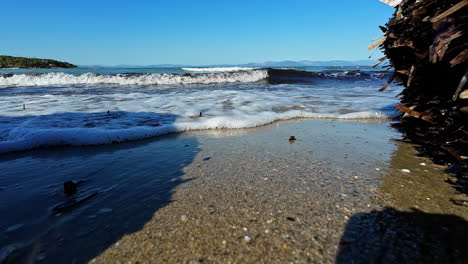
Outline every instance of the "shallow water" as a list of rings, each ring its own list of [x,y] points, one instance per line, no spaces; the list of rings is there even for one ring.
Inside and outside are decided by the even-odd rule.
[[[394,107],[400,87],[391,87],[384,94],[377,91],[386,81],[384,72],[367,69],[356,71],[317,68],[295,69],[302,71],[257,69],[210,68],[200,69],[201,73],[191,74],[182,74],[183,68],[163,69],[105,69],[87,69],[53,70],[46,72],[42,70],[7,70],[8,74],[0,76],[0,153],[29,149],[43,146],[108,144],[157,136],[168,133],[207,129],[259,127],[276,121],[298,118],[327,119],[387,119],[395,114]],[[236,71],[226,72],[222,69]],[[132,72],[123,74],[127,70]]]
[[[348,219],[352,220],[345,237],[354,237],[357,229],[360,235],[370,233],[374,239],[382,235],[373,233],[375,223],[352,217],[357,213],[369,213],[369,218],[374,216],[369,210],[380,210],[384,206],[393,206],[399,210],[406,210],[412,207],[408,202],[398,203],[400,185],[417,178],[420,184],[445,186],[444,191],[422,188],[417,196],[432,199],[414,203],[423,211],[440,214],[456,213],[457,207],[447,211],[445,206],[437,207],[438,202],[448,203],[450,186],[444,184],[441,170],[430,171],[435,177],[428,180],[420,166],[421,158],[410,159],[412,148],[398,141],[400,134],[389,127],[387,122],[371,121],[296,120],[277,123],[253,129],[225,129],[188,132],[132,142],[103,146],[49,148],[1,155],[0,164],[0,212],[4,217],[0,221],[2,250],[0,255],[17,261],[36,260],[48,263],[85,262],[103,253],[101,262],[107,262],[111,259],[135,260],[145,254],[155,254],[153,259],[192,260],[199,257],[193,246],[204,252],[201,256],[221,260],[228,256],[218,255],[220,247],[231,252],[241,252],[246,262],[262,259],[281,259],[288,262],[292,257],[306,260],[310,255],[322,262],[332,262],[335,258],[338,243]],[[96,196],[79,205],[62,212],[54,212],[52,208],[71,199],[62,193],[62,183],[68,180],[83,181],[78,186],[80,196],[96,192]],[[185,214],[189,219],[200,217],[197,221],[185,225],[180,216]],[[255,238],[255,244],[245,244],[243,232]],[[415,190],[407,188],[401,197],[405,199]],[[411,169],[410,178],[400,171],[403,167]],[[296,256],[283,247],[283,242],[297,252]],[[275,224],[266,224],[271,215],[275,215]],[[266,229],[273,231],[269,236],[262,235]],[[267,250],[272,245],[281,246],[273,251]],[[436,168],[425,159],[428,168]],[[252,222],[252,213],[260,220]],[[292,134],[297,141],[287,141]],[[178,247],[177,256],[170,252]],[[294,217],[296,222],[289,221],[286,217]],[[266,255],[259,257],[257,253],[264,251]],[[345,259],[350,256],[345,252],[341,257]],[[238,225],[238,229],[232,230],[231,225]],[[229,259],[239,256],[231,253]],[[227,247],[220,242],[227,240]],[[241,231],[244,226],[249,232]]]
[[[150,141],[146,140],[118,145],[78,148],[61,148],[37,150],[24,153],[7,154],[0,157],[0,212],[2,216],[0,220],[0,262],[11,254],[20,256],[15,262],[41,261],[47,255],[47,262],[67,263],[74,259],[82,261],[93,256],[126,233],[137,231],[151,218],[153,213],[170,202],[173,188],[185,182],[179,179],[183,173],[182,168],[193,161],[194,157],[200,150],[196,138],[189,136],[179,136],[174,135]],[[63,193],[63,184],[66,180],[78,182],[78,194],[69,197]],[[54,210],[67,203],[76,205],[64,210]],[[97,194],[81,204],[75,202],[95,193]]]
[[[191,261],[196,255],[187,244],[207,253],[214,261],[223,259],[218,252],[243,252],[243,256],[229,255],[234,259],[241,256],[247,263],[262,260],[309,260],[312,254],[318,262],[346,262],[350,259],[361,259],[352,252],[373,249],[377,260],[383,251],[394,250],[393,246],[380,248],[378,243],[368,243],[383,236],[375,227],[383,217],[391,226],[406,226],[413,216],[412,208],[422,210],[423,218],[446,223],[456,222],[460,228],[465,228],[467,212],[449,200],[463,199],[444,180],[448,175],[429,161],[415,157],[412,146],[398,141],[401,135],[388,127],[388,119],[393,116],[401,87],[390,87],[384,94],[377,91],[386,81],[384,73],[371,70],[310,68],[274,70],[237,68],[157,69],[88,69],[62,70],[3,70],[0,79],[0,227],[0,261],[61,263],[74,261],[82,263],[101,255],[104,261],[115,257],[124,260],[143,253],[167,260],[178,247],[177,261]],[[77,195],[69,197],[62,192],[63,183],[70,180],[79,182]],[[345,245],[350,239],[360,242],[338,252],[338,246],[341,235]],[[410,232],[423,234],[415,239],[417,247],[426,247],[419,239],[425,235],[425,228]],[[188,225],[179,223],[182,215],[187,219],[194,216],[200,219]],[[421,254],[401,250],[409,259],[420,258]],[[279,218],[277,225],[264,224],[272,215]],[[392,227],[397,235],[413,229]],[[444,251],[436,257],[448,256],[455,260],[457,255]],[[246,227],[254,242],[245,243]],[[415,243],[409,237],[398,246]],[[155,232],[164,242],[155,245]],[[273,232],[271,237],[263,235],[266,227]],[[252,222],[252,214],[264,213]],[[211,245],[219,239],[228,243]],[[123,245],[122,249],[115,249],[117,241]],[[296,140],[288,141],[294,135]]]

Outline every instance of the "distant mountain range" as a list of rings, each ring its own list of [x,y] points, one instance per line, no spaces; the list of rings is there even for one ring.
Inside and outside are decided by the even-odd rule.
[[[165,68],[188,67],[230,67],[234,66],[247,67],[295,67],[318,66],[326,67],[337,66],[371,66],[376,62],[372,60],[343,61],[345,60],[319,61],[311,61],[307,60],[297,61],[291,61],[287,60],[285,61],[271,61],[260,63],[255,63],[239,64],[235,65],[231,64],[217,65],[196,65],[174,64],[167,64],[145,65],[118,65],[112,66],[90,65],[81,65],[81,67],[91,67],[89,68],[98,67],[121,68]]]
[[[250,67],[295,67],[316,66],[323,66],[327,67],[328,66],[370,66],[374,64],[374,61],[370,60],[346,61],[341,60],[323,61],[315,61],[303,60],[301,61],[280,61],[276,62],[274,61],[270,61],[262,63],[251,63],[239,65],[239,66]]]

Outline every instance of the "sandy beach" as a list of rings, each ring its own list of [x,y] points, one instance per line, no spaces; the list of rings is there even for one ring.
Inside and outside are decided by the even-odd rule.
[[[0,264],[111,263],[317,263],[358,264],[363,263],[468,264],[468,103],[467,0],[422,0],[326,1],[138,1],[83,1],[76,2],[58,1],[3,1],[1,21],[9,27],[3,33],[0,57]]]
[[[43,214],[41,207],[50,208],[50,200],[59,200],[60,184],[54,185],[65,178],[83,179],[87,181],[80,187],[83,192],[98,190],[99,194],[79,207],[38,220],[35,226],[19,228],[19,232],[34,228],[45,229],[29,243],[9,250],[10,260],[17,254],[42,262],[147,263],[346,263],[351,259],[357,261],[382,259],[387,262],[424,257],[424,252],[438,236],[430,227],[413,232],[415,237],[400,238],[401,234],[408,234],[406,214],[412,215],[415,209],[420,210],[426,220],[445,214],[450,219],[436,222],[441,225],[455,221],[457,225],[448,225],[446,232],[455,234],[467,227],[468,209],[454,205],[449,199],[462,199],[444,179],[451,176],[443,173],[443,168],[433,164],[426,158],[417,157],[413,146],[399,141],[401,135],[390,128],[388,122],[374,121],[293,120],[252,129],[199,131],[165,136],[144,141],[108,146],[98,152],[95,147],[47,149],[34,151],[30,154],[14,154],[1,166],[4,171],[20,175],[21,163],[29,163],[28,174],[50,164],[59,168],[67,168],[68,176],[51,169],[40,192],[31,195],[39,215]],[[442,251],[445,246],[438,245],[438,252],[425,259],[432,260],[448,259],[459,260],[461,250]],[[18,188],[41,185],[27,177]],[[390,233],[376,228],[386,221],[389,225]],[[410,252],[405,248],[408,243],[414,245]],[[289,136],[295,136],[297,141],[289,141]],[[4,189],[2,195],[8,195],[8,189]]]
[[[203,151],[199,153],[192,164],[184,168],[185,175],[181,179],[191,181],[176,188],[171,203],[154,214],[153,218],[139,231],[124,237],[92,262],[105,263],[117,259],[127,262],[144,262],[153,261],[183,263],[305,263],[330,263],[351,260],[377,259],[383,256],[377,250],[365,256],[354,253],[337,258],[338,249],[347,223],[358,214],[371,215],[376,212],[384,212],[384,206],[406,211],[416,208],[428,213],[455,213],[468,220],[468,212],[450,203],[447,198],[454,192],[441,178],[441,168],[433,165],[427,159],[417,158],[411,146],[391,140],[398,138],[398,134],[388,129],[388,123],[373,123],[322,121],[292,121],[254,130],[232,131],[213,131],[216,137],[201,136],[200,140]],[[417,189],[420,183],[430,186],[438,184],[440,192],[432,192],[427,189]],[[407,257],[415,257],[422,254],[416,250],[424,245],[418,245]],[[295,142],[288,142],[289,135],[294,135],[299,139]],[[396,260],[394,255],[384,256],[387,261]],[[410,173],[400,172],[406,168],[411,169]],[[394,232],[408,232],[395,229]]]
[[[429,214],[453,214],[459,216],[460,226],[449,226],[449,230],[467,227],[468,209],[450,203],[449,198],[457,198],[453,188],[444,182],[443,169],[424,158],[416,157],[412,146],[396,141],[400,135],[389,128],[388,123],[327,121],[308,120],[284,122],[256,129],[194,132],[181,134],[178,138],[156,139],[144,148],[149,148],[169,142],[185,144],[180,138],[197,138],[199,150],[193,161],[182,168],[183,174],[176,180],[182,182],[171,191],[170,201],[154,213],[140,229],[129,233],[118,239],[90,262],[97,263],[134,263],[162,262],[177,263],[275,263],[296,262],[328,263],[344,261],[349,257],[358,260],[364,255],[346,251],[338,252],[338,247],[344,243],[342,239],[350,219],[364,215],[371,219],[375,213],[387,215],[385,207],[390,207],[400,213],[409,212],[414,208]],[[364,258],[395,260],[401,254],[410,259],[420,256],[429,241],[419,241],[410,253],[394,245],[389,247],[396,252],[386,255],[377,249]],[[440,250],[440,257],[436,253],[432,259],[452,257],[456,259],[462,252],[455,251],[447,254]],[[118,204],[114,204],[112,213],[105,217],[115,221],[120,210]],[[363,233],[374,232],[372,219],[365,221]],[[113,223],[104,229],[111,233],[123,223]],[[425,186],[438,186],[437,191],[421,188],[421,184]],[[414,243],[411,238],[403,239],[397,244]],[[288,142],[289,135],[297,136],[295,142]],[[395,234],[408,231],[393,227]],[[91,236],[96,236],[104,230],[96,229]],[[391,222],[397,218],[391,214]],[[400,171],[407,168],[410,173]]]

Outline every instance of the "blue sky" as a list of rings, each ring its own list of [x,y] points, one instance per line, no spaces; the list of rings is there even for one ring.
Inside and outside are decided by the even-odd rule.
[[[394,10],[377,0],[262,0],[238,0],[234,1],[216,0],[189,1],[185,0],[92,0],[11,0],[2,2],[0,6],[0,22],[3,26],[0,36],[0,54],[18,56],[52,58],[83,65],[98,64],[102,65],[133,64],[141,65],[170,63],[199,65],[228,64],[284,60],[355,60],[366,59],[371,53],[366,49],[372,39],[381,35],[378,25],[384,25]]]

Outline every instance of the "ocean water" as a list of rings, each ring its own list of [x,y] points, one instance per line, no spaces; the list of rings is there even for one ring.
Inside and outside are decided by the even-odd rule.
[[[303,120],[292,121],[285,125],[267,125],[280,120],[297,119],[372,120],[387,120],[395,114],[394,106],[397,102],[401,87],[393,86],[383,93],[377,91],[387,82],[388,73],[370,68],[321,68],[315,67],[266,69],[234,67],[200,67],[196,68],[91,68],[40,70],[0,69],[0,207],[0,262],[23,263],[37,262],[52,263],[85,263],[98,255],[125,235],[138,231],[153,217],[154,213],[171,202],[174,188],[190,180],[182,179],[185,167],[194,162],[213,162],[217,157],[211,152],[203,152],[202,146],[219,138],[228,154],[231,149],[224,137],[233,137],[232,145],[240,139],[255,142],[257,151],[265,149],[285,155],[297,148],[311,149],[321,154],[312,155],[314,164],[319,161],[345,167],[343,163],[364,167],[350,161],[351,153],[366,160],[386,160],[394,147],[388,137],[363,137],[366,133],[382,135],[375,128],[386,131],[386,127],[379,124],[364,124],[335,127],[335,123],[346,124],[339,121],[318,121],[304,128],[293,125]],[[291,130],[293,134],[305,133],[307,137],[299,138],[302,144],[290,144],[286,139],[283,145],[276,145],[273,135],[287,139]],[[63,194],[63,183],[71,180],[78,183],[78,193],[70,197]],[[246,128],[261,127],[252,135]],[[155,140],[148,139],[163,134],[172,134]],[[360,144],[348,145],[352,137]],[[325,129],[313,131],[315,125]],[[51,146],[73,146],[56,149]],[[335,153],[345,145],[346,150]],[[202,160],[213,155],[213,160]],[[177,133],[195,130],[200,132]],[[339,134],[341,140],[333,140]],[[129,141],[124,144],[112,144]]]
[[[0,69],[0,153],[5,153],[49,146],[75,146],[109,144],[142,139],[165,134],[194,130],[247,128],[261,126],[277,121],[298,118],[327,119],[388,119],[395,115],[394,107],[402,88],[393,85],[383,93],[378,91],[387,81],[388,73],[371,68],[339,67],[319,67],[281,68],[272,69],[237,67],[193,67],[187,68],[90,68],[40,70]]]

